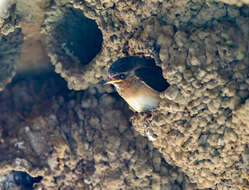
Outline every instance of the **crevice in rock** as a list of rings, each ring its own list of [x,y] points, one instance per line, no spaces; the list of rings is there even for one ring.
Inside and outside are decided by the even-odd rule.
[[[64,50],[66,54],[72,55],[79,59],[80,63],[84,65],[88,64],[99,52],[101,50],[102,40],[102,34],[97,25],[94,21],[84,16],[81,11],[73,8],[68,8],[62,17],[58,22],[52,34],[56,42],[57,47],[60,46]]]
[[[97,24],[95,20],[88,18],[84,15],[84,11],[72,7],[72,4],[67,4],[63,5],[56,5],[47,10],[45,14],[45,18],[43,23],[41,27],[41,32],[45,35],[46,41],[46,48],[51,62],[55,67],[55,71],[67,80],[69,89],[79,90],[87,88],[86,84],[87,84],[92,73],[92,69],[96,67],[96,60],[100,55],[102,51],[102,47],[103,37],[102,33]],[[80,87],[77,80],[79,76],[81,78]]]
[[[28,174],[28,173],[21,171],[15,171],[13,170],[8,174],[0,178],[1,183],[0,184],[0,188],[4,190],[10,190],[14,189],[19,190],[33,190],[34,188],[34,184],[39,183],[42,181],[43,177],[41,176],[33,177]]]
[[[7,84],[11,81],[15,74],[16,66],[19,60],[20,56],[21,49],[20,47],[23,41],[23,35],[21,31],[21,29],[17,29],[13,32],[12,32],[5,36],[0,34],[0,74],[1,72],[0,79],[0,91],[3,90],[6,85]]]
[[[51,9],[52,10],[48,14],[47,20],[50,21],[43,25],[48,31],[52,27],[51,32],[47,34],[50,35],[49,40],[50,44],[49,49],[51,48],[57,56],[57,61],[62,63],[62,67],[70,69],[80,69],[81,66],[89,64],[94,57],[99,53],[102,47],[102,40],[103,42],[102,34],[97,25],[95,21],[88,18],[84,16],[81,10],[73,8],[69,6],[70,7],[60,7],[60,11]],[[55,17],[56,13],[58,17]]]
[[[35,183],[39,183],[44,178],[41,176],[33,177],[28,174],[28,173],[20,171],[13,171],[12,173],[14,181],[16,185],[22,187],[19,189],[26,190],[32,190],[33,188],[33,184]]]
[[[137,188],[146,189],[167,188],[186,189],[186,186],[194,187],[194,184],[190,184],[188,177],[183,174],[178,168],[167,164],[158,150],[154,148],[150,142],[132,129],[127,118],[129,111],[126,105],[116,93],[106,93],[102,86],[91,87],[87,90],[83,92],[67,92],[61,91],[52,98],[43,97],[40,103],[36,96],[34,85],[38,90],[43,88],[53,90],[54,86],[46,88],[45,84],[34,83],[32,80],[22,81],[25,76],[19,76],[10,85],[14,86],[16,90],[10,90],[8,86],[3,92],[10,91],[3,94],[4,100],[19,99],[15,97],[23,94],[16,93],[17,90],[24,92],[24,97],[28,94],[29,99],[34,99],[35,103],[32,110],[37,114],[27,114],[26,121],[16,120],[16,112],[9,114],[5,114],[3,121],[7,118],[7,123],[3,127],[4,131],[0,132],[1,139],[0,143],[1,155],[0,160],[5,173],[7,167],[12,171],[27,171],[31,176],[43,176],[41,183],[35,184],[33,188],[53,189],[62,188],[85,189],[92,187],[99,189],[101,185],[103,189],[122,189]],[[25,173],[17,174],[17,184],[31,184],[29,181],[36,181],[42,178],[31,179]],[[0,176],[0,189],[5,183],[1,183],[5,177]],[[11,103],[18,107],[21,101],[15,101]],[[27,176],[28,182],[23,181],[23,176]],[[51,172],[44,176],[44,170]],[[0,108],[7,107],[13,108],[7,105],[0,106]],[[27,98],[19,98],[25,102]],[[30,186],[26,185],[27,189],[32,189]],[[60,86],[59,80],[56,85]],[[53,82],[45,80],[50,84]],[[19,111],[23,110],[20,106]],[[19,83],[20,87],[16,88]],[[74,176],[73,180],[70,176]]]

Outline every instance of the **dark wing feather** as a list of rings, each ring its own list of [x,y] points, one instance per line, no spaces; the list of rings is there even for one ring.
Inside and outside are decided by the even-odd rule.
[[[135,70],[135,75],[153,89],[159,92],[166,90],[170,85],[163,77],[161,68],[157,66],[153,66],[155,67],[142,67]]]

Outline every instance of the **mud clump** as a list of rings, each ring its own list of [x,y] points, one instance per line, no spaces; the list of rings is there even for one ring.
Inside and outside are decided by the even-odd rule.
[[[12,79],[15,75],[16,71],[16,68],[20,58],[21,50],[21,46],[23,42],[23,35],[18,25],[19,24],[19,20],[16,14],[15,10],[15,4],[12,2],[8,2],[4,0],[0,4],[1,5],[0,12],[0,74],[1,72],[0,79],[0,91],[2,91],[5,87]]]
[[[165,92],[160,95],[162,99],[158,110],[152,113],[152,117],[148,121],[144,116],[139,116],[137,120],[133,120],[133,125],[140,133],[145,135],[148,130],[151,134],[157,137],[153,144],[163,153],[166,160],[170,164],[179,166],[191,179],[193,182],[197,183],[199,188],[208,188],[229,189],[249,187],[247,158],[248,154],[247,150],[249,139],[248,140],[247,119],[241,119],[249,113],[245,108],[248,101],[249,93],[248,76],[249,72],[248,57],[248,27],[249,22],[248,17],[243,17],[241,14],[234,22],[223,21],[215,24],[205,29],[198,29],[190,33],[180,30],[172,33],[172,29],[167,32],[171,37],[171,43],[166,43],[161,35],[157,41],[160,45],[159,56],[163,62],[162,66],[165,78],[172,85]],[[144,123],[148,123],[147,128],[144,127]],[[237,115],[241,112],[241,116]]]
[[[218,21],[226,20],[231,21],[235,19],[239,16],[241,8],[218,2],[210,1],[191,1],[181,0],[176,2],[170,1],[151,1],[146,3],[138,1],[126,1],[122,2],[114,0],[110,1],[103,1],[97,4],[95,0],[82,1],[76,0],[69,3],[66,1],[55,1],[53,9],[46,12],[47,17],[44,22],[44,26],[43,32],[49,36],[49,41],[55,40],[52,35],[50,22],[56,23],[66,11],[69,7],[73,7],[82,11],[84,16],[94,21],[102,33],[103,40],[101,50],[88,65],[80,66],[75,70],[70,71],[71,68],[68,62],[68,67],[63,68],[63,62],[58,61],[59,52],[52,51],[50,54],[51,59],[56,68],[56,72],[60,73],[62,77],[68,81],[68,88],[78,90],[85,89],[90,85],[98,83],[102,80],[106,80],[106,72],[111,63],[121,57],[135,55],[149,56],[155,59],[158,64],[163,60],[160,60],[157,53],[160,45],[155,42],[157,38],[166,39],[162,43],[170,44],[172,40],[170,36],[172,32],[179,29],[184,30],[193,31],[198,28],[206,28],[214,23]],[[166,58],[167,54],[161,55]],[[72,63],[72,68],[76,67]],[[58,49],[62,49],[59,45]],[[159,26],[164,25],[164,28]]]
[[[47,37],[48,44],[47,45],[48,51],[51,61],[55,66],[56,73],[61,73],[61,76],[67,80],[69,84],[69,88],[75,81],[71,78],[75,75],[79,76],[84,74],[87,70],[88,64],[92,64],[91,62],[95,57],[101,50],[102,46],[102,34],[94,20],[89,19],[84,16],[82,10],[76,9],[69,5],[61,7],[52,7],[47,13],[45,21],[43,25],[43,32]]]
[[[66,87],[66,82],[55,73],[47,73],[29,74],[17,74],[13,79],[12,83],[7,86],[0,94],[0,118],[1,134],[4,135],[0,137],[8,136],[10,131],[16,127],[20,123],[30,118],[34,117],[38,114],[39,115],[42,111],[47,109],[47,102],[52,98],[58,94],[62,94],[68,92],[68,90]],[[40,106],[44,104],[46,106]]]
[[[17,29],[13,32],[12,32],[5,36],[0,34],[0,74],[1,72],[0,79],[0,91],[4,89],[4,88],[12,79],[15,75],[16,67],[19,61],[21,52],[21,47],[20,47],[23,41],[23,34],[22,34],[20,29]]]
[[[68,188],[79,189],[132,189],[136,188],[147,189],[164,189],[168,187],[178,189],[195,187],[195,185],[190,183],[187,177],[175,167],[167,164],[160,153],[152,145],[148,140],[137,133],[129,126],[129,122],[127,118],[128,110],[125,104],[120,104],[120,100],[117,96],[106,93],[101,87],[93,87],[85,92],[71,92],[64,95],[53,98],[49,103],[49,110],[44,109],[43,113],[34,115],[34,117],[27,120],[2,133],[0,148],[0,152],[4,155],[0,159],[1,175],[5,174],[13,170],[26,172],[32,176],[39,176],[43,177],[42,181],[34,185],[35,189],[43,188],[48,189]],[[37,105],[35,110],[40,109]]]
[[[249,1],[247,0],[215,0],[218,1],[223,2],[229,4],[238,6],[249,5]]]
[[[0,13],[0,34],[5,36],[9,34],[10,33],[15,31],[15,29],[19,27],[20,17],[19,19],[16,13],[16,8],[15,3],[14,1],[10,1],[2,0],[0,6],[1,4]]]
[[[63,1],[55,0],[44,4],[45,10],[42,30],[47,39],[46,44],[49,56],[57,71],[67,82],[70,89],[79,90],[88,89],[84,92],[57,95],[47,101],[34,104],[30,95],[32,90],[40,89],[39,85],[23,84],[20,89],[3,91],[1,104],[0,153],[0,165],[2,174],[12,171],[25,171],[32,176],[43,176],[44,180],[34,188],[41,188],[108,189],[114,188],[132,189],[136,188],[149,189],[164,189],[168,188],[185,189],[249,189],[248,170],[249,141],[248,136],[249,59],[248,55],[249,11],[247,0],[233,1],[192,0],[164,1],[124,1],[112,0],[108,1],[82,0]],[[169,88],[160,94],[162,100],[158,108],[152,112],[150,118],[140,113],[132,122],[134,128],[130,127],[128,119],[130,115],[122,101],[113,94],[113,89],[104,89],[97,84],[106,78],[107,68],[120,57],[135,56],[153,57],[157,65],[161,67],[165,78],[170,84]],[[102,45],[96,45],[99,49],[89,57],[83,55],[79,49],[80,45],[69,41],[77,42],[78,37],[84,41],[81,35],[70,36],[63,28],[71,19],[76,22],[84,21],[86,16],[102,35],[97,41],[102,41]],[[14,11],[10,11],[0,22],[1,39],[6,38],[16,30],[19,21]],[[4,79],[11,78],[15,70],[13,65],[7,65],[2,71]],[[83,30],[77,26],[68,28],[78,34]],[[29,20],[28,11],[18,16],[26,15],[25,20]],[[23,100],[28,103],[27,108],[19,103]],[[140,135],[148,137],[154,143],[150,143]],[[23,110],[21,114],[16,113],[15,105],[18,111]],[[22,10],[21,2],[17,7]],[[9,101],[12,96],[15,101]],[[9,112],[9,107],[15,110]]]

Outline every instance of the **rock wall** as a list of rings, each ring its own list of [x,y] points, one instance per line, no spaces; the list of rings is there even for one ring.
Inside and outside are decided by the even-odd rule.
[[[0,79],[0,91],[3,90],[6,85],[7,84],[11,81],[14,76],[16,72],[16,66],[19,60],[21,52],[20,46],[21,46],[23,39],[23,34],[22,34],[20,29],[16,28],[15,31],[11,32],[7,35],[1,35],[0,33],[0,64],[1,62],[0,69],[1,74]]]
[[[21,51],[21,47],[20,47],[23,41],[23,35],[20,28],[18,26],[19,20],[16,15],[15,10],[15,6],[14,2],[10,1],[9,2],[4,0],[5,1],[1,1],[0,8],[0,74],[1,72],[0,81],[0,91],[3,90],[6,85],[7,84],[11,81],[16,72],[16,66],[18,63],[20,57]]]
[[[57,73],[66,80],[69,89],[87,91],[78,93],[72,92],[58,91],[54,98],[42,101],[28,103],[25,109],[20,105],[18,111],[12,112],[13,120],[4,114],[1,125],[1,138],[0,151],[6,156],[0,157],[1,171],[7,173],[11,170],[25,171],[34,177],[43,176],[41,184],[37,184],[36,188],[54,189],[59,188],[90,189],[135,189],[198,189],[249,189],[248,113],[249,77],[249,9],[247,1],[176,0],[164,1],[157,0],[149,1],[116,0],[104,1],[86,0],[38,1],[17,3],[16,9],[11,9],[1,22],[1,39],[5,39],[9,42],[15,38],[22,39],[22,34],[18,28],[20,22],[26,38],[31,32],[24,30],[27,23],[36,23],[35,36],[42,41],[42,48],[46,47],[43,55],[48,55]],[[157,65],[162,68],[164,76],[171,86],[160,95],[162,100],[158,108],[152,112],[150,117],[146,114],[139,114],[132,119],[132,129],[128,120],[131,114],[122,100],[115,95],[113,89],[104,87],[102,83],[106,78],[106,72],[111,63],[120,57],[129,55],[148,56],[155,59]],[[1,73],[5,73],[0,81],[2,90],[14,75],[20,49],[21,39],[9,57],[16,57],[15,61],[0,68]],[[5,43],[0,43],[0,61],[8,52]],[[15,94],[9,88],[1,94],[9,101],[9,94]],[[143,135],[154,142],[150,143],[139,135]],[[33,10],[30,18],[28,12],[38,5],[39,8]],[[3,104],[1,112],[5,113],[7,105]],[[7,144],[10,150],[16,154],[7,154]],[[36,89],[33,83],[30,94]],[[27,112],[19,115],[23,108]],[[43,35],[37,34],[40,29]],[[56,89],[56,81],[52,87]],[[43,88],[48,90],[52,86]],[[59,81],[58,86],[62,85]]]
[[[208,29],[200,29],[190,34],[182,31],[179,31],[174,34],[174,39],[170,46],[163,46],[165,50],[161,49],[164,57],[166,52],[168,65],[162,65],[165,76],[171,85],[161,96],[162,100],[159,108],[148,121],[142,116],[133,121],[133,124],[142,134],[144,130],[144,121],[149,123],[148,130],[159,138],[152,143],[163,152],[166,160],[170,163],[179,166],[201,188],[219,188],[217,189],[229,188],[233,189],[248,183],[248,169],[246,172],[242,169],[249,160],[241,158],[247,158],[248,134],[248,127],[233,119],[248,98],[249,94],[248,90],[249,86],[247,78],[249,73],[248,56],[248,28],[239,30],[241,24],[230,23],[226,23],[219,23]],[[248,111],[244,110],[246,112],[241,111],[244,115],[248,115]],[[238,22],[249,22],[242,19]]]
[[[249,1],[247,0],[216,0],[222,2],[223,2],[228,4],[240,6],[247,5],[249,4]]]
[[[82,92],[69,92],[66,88],[65,83],[60,86],[64,86],[61,91],[52,93],[59,96],[44,98],[49,92],[48,90],[59,84],[61,79],[54,75],[45,77],[43,83],[39,80],[41,87],[46,91],[37,94],[32,88],[26,89],[25,83],[28,83],[30,87],[34,87],[39,84],[38,81],[30,79],[16,81],[15,85],[9,87],[4,91],[5,95],[0,97],[1,100],[9,100],[8,106],[13,108],[12,112],[7,113],[14,115],[10,121],[6,119],[7,115],[1,115],[0,118],[2,129],[0,135],[1,139],[0,146],[0,161],[1,175],[6,174],[10,171],[24,171],[38,180],[42,178],[41,183],[33,185],[33,189],[130,189],[183,189],[196,187],[190,183],[187,176],[176,167],[167,164],[158,150],[154,148],[148,140],[140,135],[131,128],[127,115],[131,114],[125,103],[120,103],[120,98],[114,94],[107,93],[100,87],[91,87],[88,91]],[[15,184],[13,178],[13,173],[0,177],[0,189],[11,189]],[[32,103],[25,109],[19,107],[25,104],[18,102],[19,95],[14,92],[18,89],[23,91],[22,99],[29,100],[29,95],[33,93],[37,100]],[[53,86],[46,84],[46,79],[58,81]],[[16,187],[21,189],[24,185],[32,183],[32,178],[28,177],[28,181],[21,186],[16,185]],[[19,117],[15,118],[17,110]],[[2,103],[1,108],[6,107]],[[9,96],[13,97],[12,102],[10,97]],[[46,102],[42,102],[45,98]]]
[[[152,114],[152,118],[148,121],[141,115],[133,121],[133,126],[145,136],[148,132],[159,138],[153,144],[162,152],[169,163],[179,166],[190,177],[193,182],[197,183],[199,188],[238,188],[248,183],[246,176],[241,169],[246,161],[239,159],[247,153],[246,148],[248,144],[248,133],[243,133],[247,126],[242,126],[243,130],[238,127],[238,123],[231,122],[235,112],[248,97],[248,38],[248,7],[237,7],[211,1],[152,1],[148,2],[120,1],[102,2],[98,4],[94,1],[74,1],[74,7],[83,10],[84,15],[96,21],[103,34],[103,43],[102,50],[88,66],[81,66],[82,73],[77,75],[73,72],[63,71],[63,63],[52,59],[59,73],[68,81],[69,88],[82,89],[95,82],[104,79],[107,67],[105,63],[110,63],[118,57],[125,55],[140,55],[153,57],[162,68],[165,77],[172,86],[161,95],[162,100],[159,109]],[[145,123],[149,123],[148,129],[144,128]]]

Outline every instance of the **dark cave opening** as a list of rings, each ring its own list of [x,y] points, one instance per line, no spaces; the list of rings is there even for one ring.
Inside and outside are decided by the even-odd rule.
[[[91,62],[91,61],[100,51],[102,47],[102,40],[103,42],[102,34],[95,21],[88,18],[83,15],[82,11],[77,9],[71,8],[67,8],[64,14],[61,19],[57,23],[53,33],[55,39],[58,46],[63,49],[66,54],[75,56],[79,60],[82,65],[86,65]]]
[[[33,185],[36,183],[40,183],[43,178],[42,176],[33,177],[28,174],[28,173],[21,171],[12,171],[9,175],[9,183],[13,183],[17,186],[18,186],[20,190],[31,190],[33,189]],[[14,181],[10,180],[13,176],[13,180]]]

